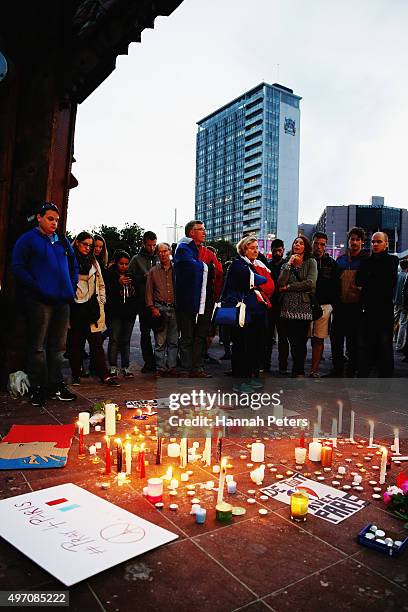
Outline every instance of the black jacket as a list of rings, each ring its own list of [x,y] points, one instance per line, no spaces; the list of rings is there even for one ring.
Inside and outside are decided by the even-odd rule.
[[[106,301],[105,310],[108,318],[117,317],[125,319],[131,319],[136,317],[137,306],[137,302],[134,279],[130,273],[126,274],[132,278],[132,283],[128,285],[126,289],[119,282],[119,275],[115,268],[109,268],[105,273],[105,279]]]
[[[340,269],[335,260],[326,253],[325,252],[321,258],[315,258],[317,263],[318,275],[315,294],[319,304],[330,304],[334,307],[339,302],[340,296]]]
[[[397,256],[388,254],[388,251],[376,254],[372,254],[366,260],[362,261],[356,276],[356,285],[362,287],[362,303],[365,312],[376,314],[393,314],[393,301],[394,291],[397,281],[397,276],[399,261]]]

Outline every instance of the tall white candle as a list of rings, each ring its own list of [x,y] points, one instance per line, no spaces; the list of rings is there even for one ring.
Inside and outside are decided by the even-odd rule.
[[[322,429],[322,408],[319,404],[317,407],[317,423],[318,433],[320,433]]]
[[[338,400],[338,434],[341,434],[342,432],[343,418],[343,402],[340,400]]]
[[[314,442],[309,443],[308,453],[308,457],[310,461],[320,461],[321,457],[321,455],[322,444],[316,441]]]
[[[105,404],[105,432],[107,436],[112,436],[116,434],[116,405],[112,403],[113,404]]]
[[[227,460],[228,459],[224,458],[221,461],[221,466],[219,480],[218,486],[217,505],[223,502],[223,495],[225,480],[227,470],[226,466],[227,464]]]
[[[127,474],[131,474],[132,451],[132,446],[130,441],[125,444],[125,454],[126,472]]]
[[[185,438],[181,438],[180,445],[180,466],[181,468],[185,468],[187,464],[187,439]]]
[[[317,442],[319,437],[318,426],[319,425],[315,422],[313,426],[313,442]]]
[[[205,445],[203,454],[202,458],[205,462],[206,466],[211,466],[211,449],[212,441],[210,436],[208,436],[205,441]]]
[[[374,422],[373,420],[369,420],[369,446],[371,447],[373,446],[374,432]]]
[[[383,484],[385,483],[386,473],[386,468],[388,452],[386,448],[382,446],[381,451],[382,453],[381,458],[380,473],[379,480],[379,484]]]
[[[81,424],[83,428],[83,431],[84,435],[88,435],[90,432],[90,422],[89,424],[90,414],[87,412],[80,412],[78,415],[78,420]]]
[[[394,452],[397,456],[398,455],[400,454],[399,443],[399,428],[394,428]]]
[[[251,461],[256,463],[257,462],[262,463],[264,460],[265,446],[263,443],[259,442],[254,442],[256,443],[252,443],[251,450]]]
[[[354,441],[354,434],[355,416],[355,412],[352,410],[351,409],[350,416],[350,435],[349,437],[350,441]]]
[[[338,419],[334,418],[332,420],[332,432],[331,436],[333,443],[333,447],[336,448],[337,446],[337,420]]]

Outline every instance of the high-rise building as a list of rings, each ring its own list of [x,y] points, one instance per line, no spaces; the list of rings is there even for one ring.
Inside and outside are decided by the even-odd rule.
[[[297,234],[299,194],[299,130],[300,116],[299,103],[301,98],[282,85],[262,83],[255,87],[199,121],[196,145],[196,178],[195,217],[205,222],[208,240],[223,238],[236,243],[245,235],[255,233],[260,241],[261,250],[266,246],[267,241],[279,236],[288,247]]]

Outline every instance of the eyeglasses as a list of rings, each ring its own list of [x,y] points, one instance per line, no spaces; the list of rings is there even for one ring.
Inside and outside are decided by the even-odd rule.
[[[91,249],[93,247],[93,243],[81,242],[79,243],[81,244],[85,247]]]

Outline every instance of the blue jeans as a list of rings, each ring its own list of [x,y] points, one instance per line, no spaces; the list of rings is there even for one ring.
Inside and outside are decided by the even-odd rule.
[[[156,366],[158,370],[164,370],[176,368],[178,347],[178,329],[174,307],[167,307],[161,304],[156,303],[155,306],[159,309],[161,314],[164,315],[166,323],[164,329],[154,333],[155,339],[155,354]]]
[[[69,322],[69,304],[45,304],[34,299],[28,297],[26,302],[28,330],[28,345],[27,372],[31,387],[56,388],[63,382],[62,367],[66,343],[66,339]]]
[[[108,359],[110,367],[116,367],[118,352],[121,354],[121,368],[128,368],[130,359],[130,342],[135,322],[135,318],[129,319],[123,319],[116,317],[109,318],[109,329],[110,331],[108,349]]]

